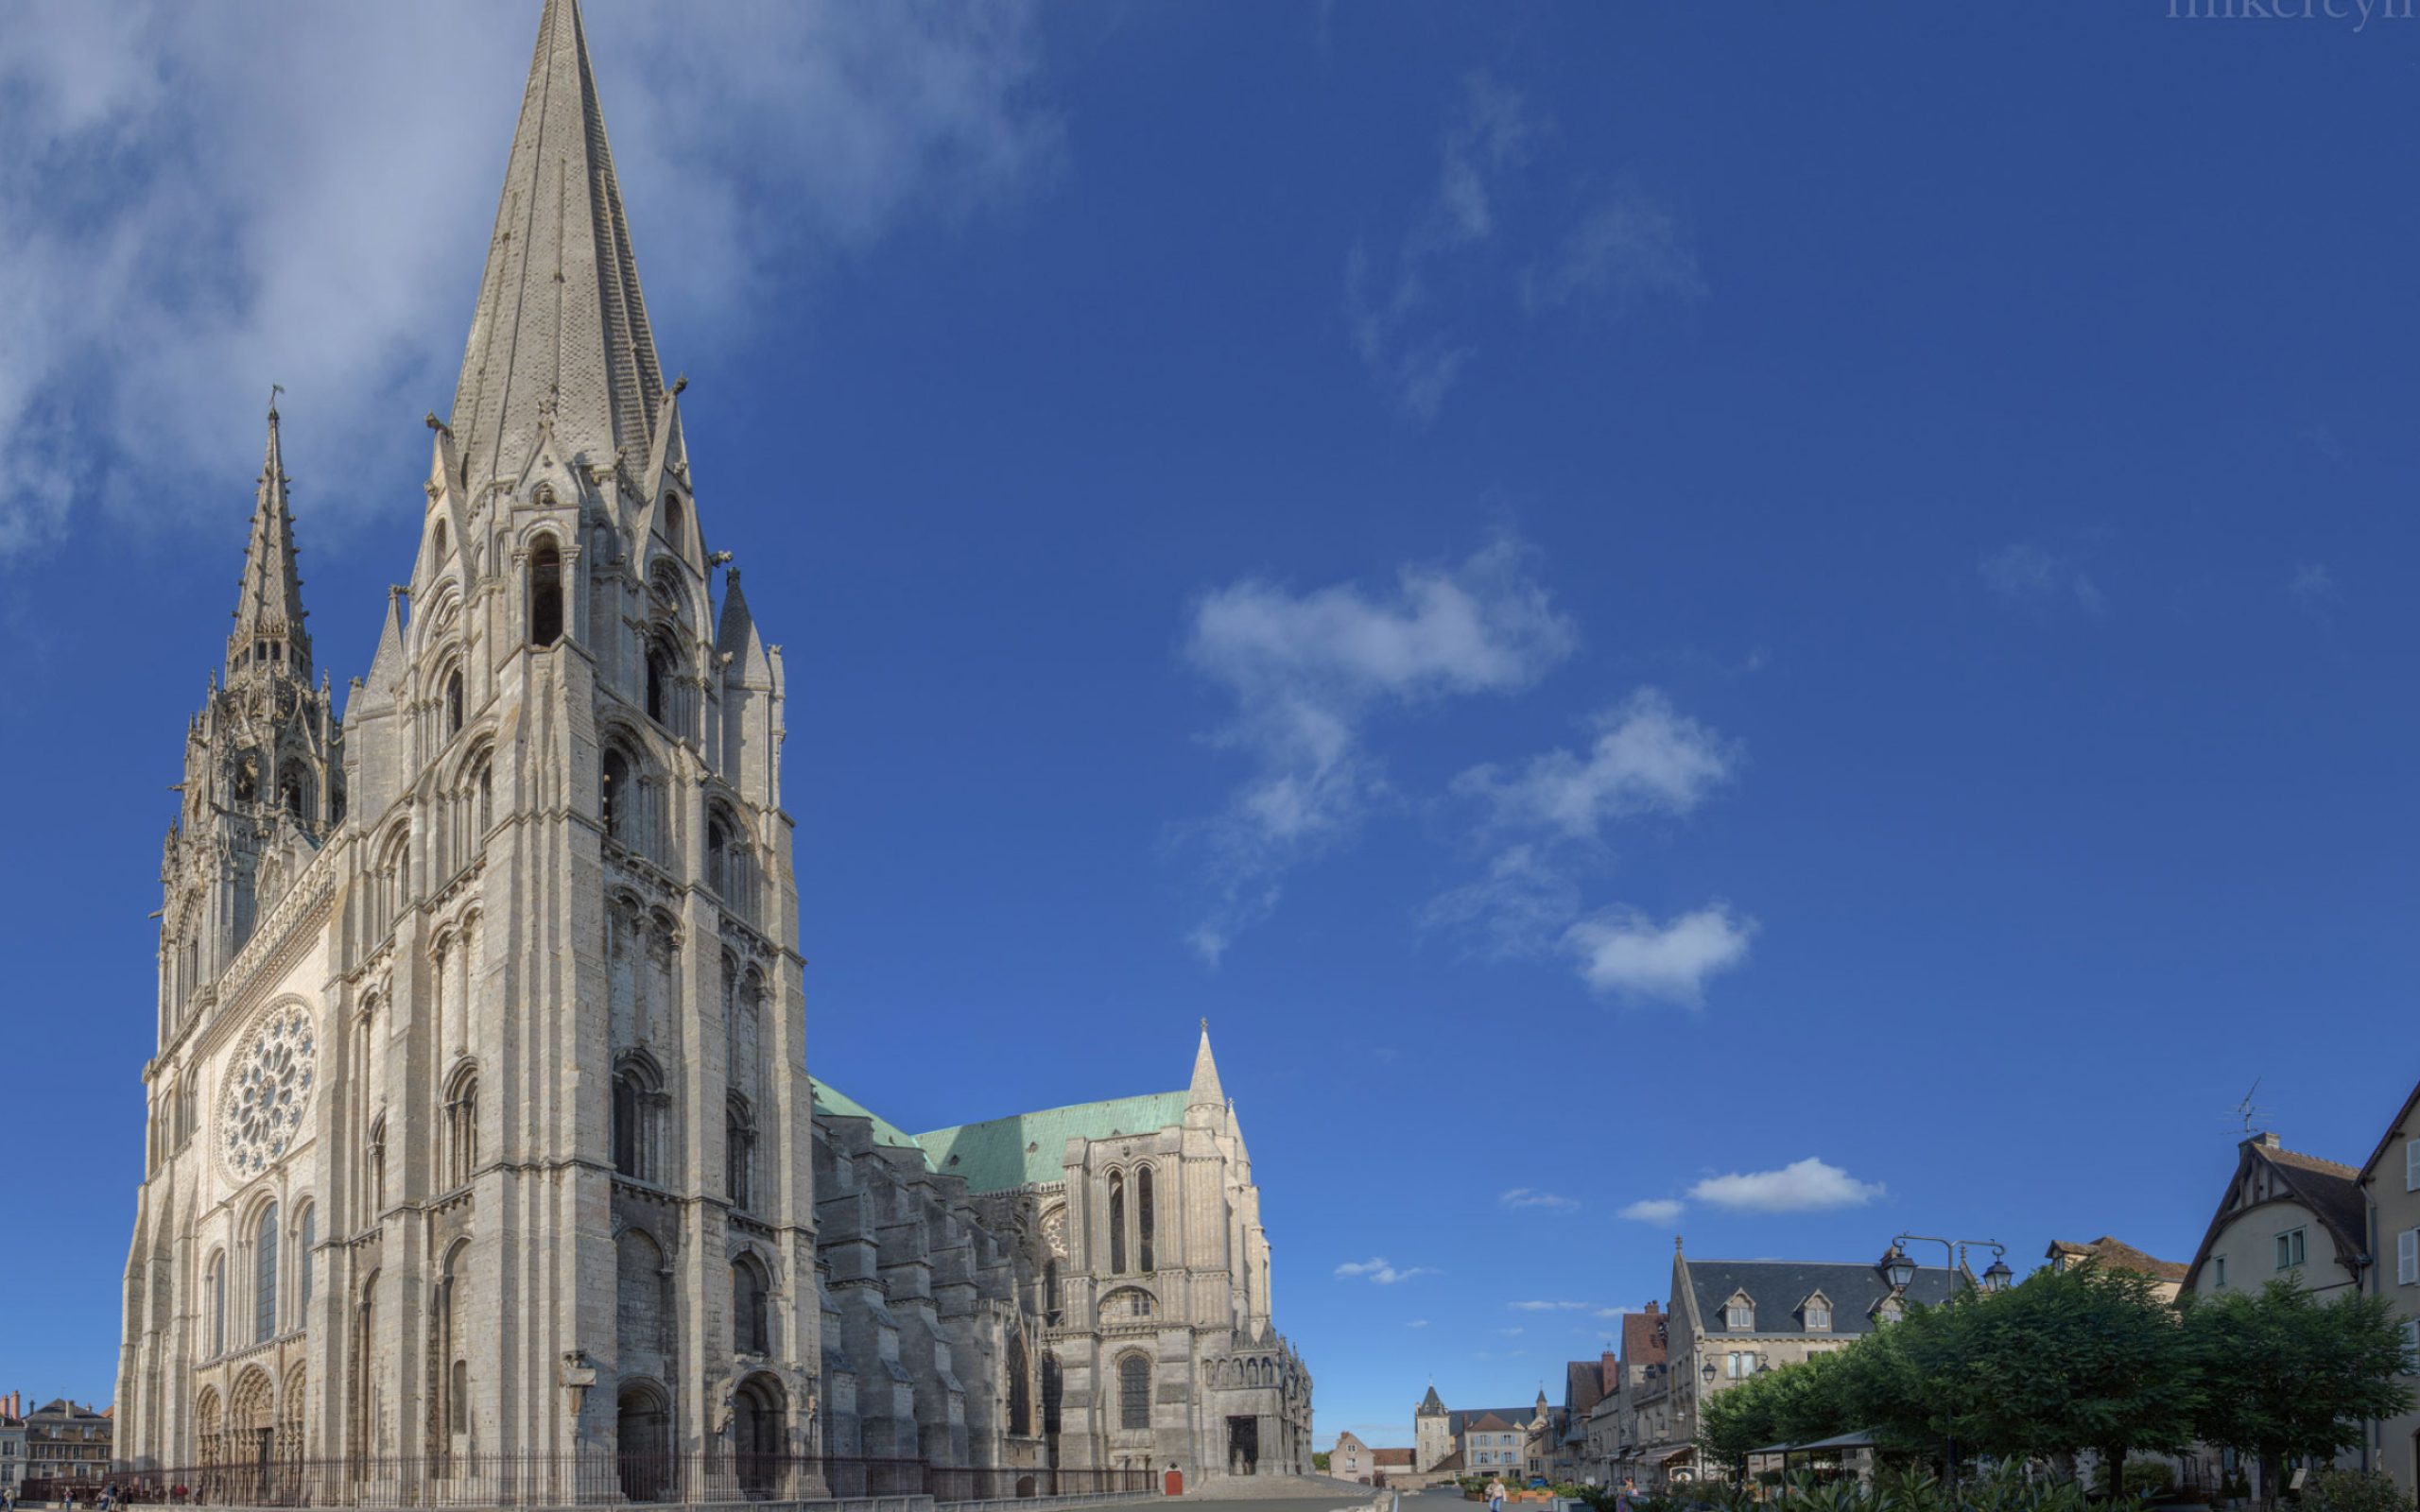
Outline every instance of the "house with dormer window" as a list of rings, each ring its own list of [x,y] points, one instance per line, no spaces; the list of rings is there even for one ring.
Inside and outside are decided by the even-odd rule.
[[[1775,1367],[1841,1348],[1903,1315],[1908,1302],[1939,1304],[1974,1279],[1962,1271],[1922,1266],[1904,1291],[1892,1285],[1883,1260],[1844,1263],[1691,1260],[1676,1238],[1669,1308],[1661,1324],[1664,1365],[1634,1384],[1627,1371],[1617,1396],[1636,1397],[1639,1406],[1653,1405],[1654,1437],[1625,1444],[1610,1469],[1613,1483],[1633,1478],[1642,1490],[1657,1490],[1699,1474],[1695,1439],[1700,1404],[1708,1397]]]

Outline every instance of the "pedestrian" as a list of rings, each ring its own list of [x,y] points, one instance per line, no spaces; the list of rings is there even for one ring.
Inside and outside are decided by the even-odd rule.
[[[1633,1512],[1633,1499],[1635,1494],[1634,1480],[1625,1476],[1616,1501],[1616,1512]]]
[[[1484,1495],[1490,1512],[1503,1512],[1507,1493],[1507,1489],[1500,1478],[1492,1477],[1485,1488]]]

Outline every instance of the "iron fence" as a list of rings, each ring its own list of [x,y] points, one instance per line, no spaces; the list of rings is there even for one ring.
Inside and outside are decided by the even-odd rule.
[[[1154,1491],[1158,1481],[1150,1469],[938,1466],[922,1460],[727,1452],[691,1454],[595,1453],[452,1454],[328,1459],[268,1459],[159,1469],[121,1469],[83,1482],[26,1483],[21,1500],[96,1503],[104,1489],[113,1487],[120,1503],[131,1505],[361,1508],[496,1507],[776,1502],[923,1495],[942,1503]]]

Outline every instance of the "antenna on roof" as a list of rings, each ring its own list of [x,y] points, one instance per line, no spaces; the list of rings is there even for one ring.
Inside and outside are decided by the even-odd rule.
[[[2243,1099],[2223,1116],[2230,1125],[2239,1125],[2241,1137],[2249,1137],[2266,1131],[2266,1116],[2272,1109],[2256,1105],[2254,1100],[2262,1078],[2256,1078]]]

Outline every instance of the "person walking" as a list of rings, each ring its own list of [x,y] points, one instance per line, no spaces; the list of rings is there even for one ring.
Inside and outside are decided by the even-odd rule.
[[[1616,1512],[1632,1512],[1634,1498],[1635,1494],[1634,1481],[1625,1476],[1616,1500]]]
[[[1507,1489],[1500,1478],[1492,1477],[1485,1488],[1484,1493],[1489,1512],[1502,1512],[1507,1495]]]

